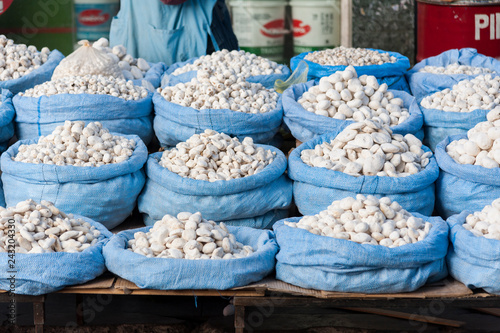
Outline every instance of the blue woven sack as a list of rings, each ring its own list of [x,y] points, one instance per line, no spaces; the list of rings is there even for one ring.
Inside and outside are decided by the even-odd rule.
[[[376,77],[380,83],[387,83],[390,89],[401,90],[408,92],[411,92],[404,76],[405,72],[410,68],[410,63],[408,58],[398,53],[375,49],[369,49],[377,52],[386,53],[396,58],[396,62],[392,63],[387,63],[380,65],[354,66],[355,69],[359,76],[364,75],[372,75]],[[297,68],[300,61],[305,61],[309,67],[308,76],[308,80],[329,76],[338,71],[343,71],[347,66],[342,65],[332,66],[322,65],[305,59],[305,56],[312,52],[305,52],[291,58],[290,64],[293,72]]]
[[[423,143],[429,146],[432,151],[435,151],[438,144],[449,136],[466,134],[468,130],[472,128],[479,123],[487,120],[486,115],[491,110],[475,110],[471,112],[447,112],[435,109],[428,109],[421,106],[421,110],[424,117],[424,124],[423,128],[424,132],[424,139]]]
[[[204,218],[231,225],[264,228],[285,216],[292,199],[292,184],[285,174],[287,163],[284,153],[271,146],[261,146],[277,153],[273,162],[257,174],[237,179],[212,182],[182,177],[159,165],[162,154],[160,151],[149,156],[146,168],[147,179],[145,187],[138,200],[139,211],[145,215],[145,224],[150,225],[159,220],[166,214],[175,216],[181,212],[201,212]]]
[[[0,110],[0,154],[7,148],[9,141],[14,135],[14,123],[15,111],[12,102],[12,93],[5,89],[1,89]]]
[[[282,100],[284,113],[283,120],[295,138],[301,142],[305,142],[319,135],[336,130],[341,130],[354,122],[353,120],[340,120],[315,114],[304,109],[297,101],[309,88],[315,85],[315,81],[311,80],[306,83],[297,84],[290,87],[283,93]],[[423,133],[421,130],[423,123],[423,117],[414,97],[403,91],[391,90],[395,97],[403,99],[404,105],[409,111],[410,116],[406,121],[401,124],[391,127],[394,133],[404,135],[408,133],[416,135],[419,139],[423,139]]]
[[[7,206],[15,206],[18,202],[30,199],[37,201],[45,200],[53,202],[55,206],[64,211],[82,215],[102,223],[106,228],[111,229],[124,221],[133,210],[138,196],[144,186],[145,178],[143,167],[147,159],[147,150],[143,142],[136,136],[123,136],[129,139],[133,139],[136,143],[136,147],[131,157],[124,162],[97,167],[63,166],[17,162],[11,159],[18,154],[18,149],[21,144],[34,144],[37,140],[29,140],[19,141],[10,147],[1,157],[2,180]]]
[[[20,92],[22,92],[35,86],[51,80],[52,75],[55,68],[65,56],[57,50],[52,50],[49,56],[47,61],[37,69],[32,71],[32,72],[19,78],[5,81],[0,81],[0,89],[7,89],[11,91],[14,95]]]
[[[82,284],[95,278],[102,274],[106,269],[102,249],[112,235],[104,226],[83,216],[79,216],[75,214],[75,218],[81,218],[93,225],[101,232],[101,239],[94,245],[78,253],[69,253],[63,252],[32,254],[15,253],[15,270],[14,274],[9,266],[12,262],[9,257],[9,253],[0,253],[0,289],[7,290],[11,290],[11,277],[15,275],[15,280],[13,284],[14,294],[31,295],[38,295],[47,294],[73,285]]]
[[[246,137],[250,137],[257,143],[262,143],[266,144],[270,142],[279,130],[283,116],[283,111],[280,95],[276,109],[265,113],[255,114],[234,111],[227,109],[207,109],[199,110],[189,107],[185,107],[165,100],[159,93],[155,93],[153,97],[153,101],[155,113],[154,122],[154,131],[162,147],[175,146],[177,143],[185,141],[193,135],[202,133],[207,129],[212,129],[218,132],[237,137],[242,140]]]
[[[137,134],[145,144],[149,143],[154,135],[152,125],[153,110],[152,99],[153,93],[149,93],[147,97],[137,100],[128,101],[121,98],[108,95],[88,94],[60,94],[51,96],[29,97],[16,95],[12,100],[16,111],[16,133],[20,140],[30,139],[49,134],[58,126],[63,125],[66,120],[91,122],[99,120],[108,131],[128,135]]]
[[[234,234],[237,240],[246,245],[250,245],[255,250],[254,254],[244,258],[223,260],[214,260],[210,259],[200,260],[161,258],[151,258],[126,250],[128,240],[133,239],[135,232],[147,232],[152,227],[123,231],[113,236],[109,243],[104,247],[103,252],[108,270],[119,276],[132,282],[141,288],[146,288],[163,290],[192,289],[210,289],[221,290],[248,285],[250,283],[261,280],[274,270],[275,258],[278,248],[272,232],[267,230],[260,230],[244,227],[229,227],[229,231]]]
[[[466,135],[458,135],[449,137],[444,140],[437,146],[435,155],[440,171],[439,177],[436,182],[436,210],[442,218],[447,218],[455,214],[459,214],[464,210],[481,211],[485,206],[490,204],[496,199],[500,197],[500,171],[498,168],[490,169],[476,165],[463,165],[456,162],[446,151],[446,146],[453,141],[466,138]]]
[[[425,284],[440,280],[447,276],[447,271],[445,258],[448,246],[448,226],[440,217],[428,217],[415,213],[411,213],[433,224],[427,237],[422,241],[393,248],[369,244],[359,244],[352,241],[316,235],[302,229],[289,227],[284,224],[284,220],[277,222],[273,227],[280,250],[276,257],[276,278],[299,287],[330,291],[373,293],[394,293],[414,291]],[[297,217],[286,219],[286,221],[297,222],[302,218]]]
[[[405,177],[353,176],[340,172],[318,167],[309,166],[302,161],[300,156],[303,149],[313,149],[316,145],[333,140],[340,131],[334,131],[317,137],[301,145],[290,153],[288,175],[294,181],[293,186],[294,201],[300,212],[304,215],[314,215],[327,208],[333,201],[353,196],[359,193],[373,195],[378,198],[386,196],[397,202],[407,211],[420,213],[428,216],[432,214],[435,200],[434,183],[439,174],[439,169],[434,157],[430,157],[430,163],[419,173]],[[421,147],[425,152],[430,151],[426,146]]]
[[[489,293],[500,295],[500,241],[476,236],[462,226],[468,215],[474,212],[467,210],[457,215],[453,215],[447,220],[450,230],[450,240],[452,244],[448,253],[447,259],[450,275],[470,288],[482,288]]]
[[[477,50],[472,48],[464,48],[462,49],[452,49],[444,52],[436,56],[425,59],[417,64],[405,74],[411,89],[412,95],[416,97],[419,102],[426,96],[449,87],[464,79],[471,79],[479,75],[453,74],[438,74],[418,72],[426,66],[446,67],[448,65],[457,63],[461,65],[488,68],[495,72],[500,73],[500,60],[477,53]]]
[[[472,75],[458,74],[452,75],[417,72],[425,66],[436,66],[445,67],[450,64],[457,63],[464,65],[478,67],[484,67],[500,73],[500,61],[493,58],[478,54],[476,50],[471,48],[465,48],[463,49],[454,49],[444,52],[437,56],[426,59],[414,66],[406,75],[411,88],[412,93],[420,104],[423,98],[439,91],[449,88],[458,83],[459,81],[472,79],[479,75]],[[479,109],[471,112],[450,112],[434,109],[428,109],[420,106],[424,117],[424,143],[434,151],[437,145],[448,136],[462,134],[464,134],[478,123],[486,120],[486,114],[491,110],[483,110]]]
[[[171,74],[179,68],[183,67],[186,65],[194,63],[199,57],[195,57],[183,62],[179,62],[169,66],[162,77],[161,82],[161,87],[169,86],[173,86],[179,83],[185,83],[190,81],[197,76],[197,71],[191,71],[176,75]],[[285,81],[290,75],[291,73],[287,66],[282,66],[283,72],[282,74],[260,75],[248,77],[246,81],[254,83],[258,83],[262,84],[265,88],[269,89],[274,88],[275,81],[279,79]]]

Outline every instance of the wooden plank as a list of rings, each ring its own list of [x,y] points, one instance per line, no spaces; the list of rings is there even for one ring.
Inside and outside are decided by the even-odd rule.
[[[496,297],[498,296],[484,292],[480,292],[478,293],[474,293],[473,296],[479,298]]]
[[[446,326],[457,327],[465,326],[465,322],[458,321],[429,316],[413,314],[391,310],[376,308],[350,308],[342,307],[342,309],[353,311],[373,314],[396,318],[429,323]]]
[[[459,297],[468,296],[474,294],[471,290],[461,283],[455,280],[436,283],[424,286],[415,292],[401,293],[371,294],[323,291],[311,289],[307,289],[296,286],[271,278],[267,278],[252,285],[246,287],[262,288],[272,292],[276,292],[298,296],[308,296],[328,299],[333,298],[348,299],[352,298],[365,299],[363,298],[378,299],[409,298],[418,299],[446,297]]]
[[[134,283],[128,280],[124,279],[120,277],[117,277],[117,278],[114,285],[115,288],[120,289],[136,290],[141,289]]]
[[[27,303],[31,303],[36,302],[43,303],[45,300],[45,295],[39,295],[35,296],[29,295],[16,294],[14,295],[16,302],[21,303],[25,302]],[[11,298],[10,294],[4,293],[0,295],[0,302],[10,302]]]
[[[265,291],[263,288],[247,287],[242,287],[237,289],[223,290],[164,290],[142,289],[132,282],[118,277],[115,283],[114,288],[122,290],[125,294],[142,295],[161,295],[184,296],[233,296],[237,295],[242,296],[250,296],[261,297],[265,295]]]
[[[84,307],[84,303],[83,305],[84,299],[82,294],[76,294],[75,300],[76,302],[76,321],[78,326],[82,326],[85,324],[85,320],[83,315]]]
[[[219,296],[230,297],[242,296],[249,297],[263,297],[265,293],[260,293],[255,291],[247,290],[236,291],[234,290],[166,290],[144,289],[137,290],[131,290],[131,295],[153,295],[176,296],[190,296],[221,297]]]
[[[58,291],[58,293],[69,294],[103,294],[118,295],[122,295],[124,294],[124,290],[113,288],[101,289],[103,288],[96,288],[94,289],[65,289]]]
[[[376,299],[380,298],[384,299],[405,298],[419,299],[432,298],[440,298],[461,297],[473,295],[473,292],[463,284],[455,280],[451,280],[440,284],[426,285],[413,292],[399,293],[386,293],[376,294],[354,293],[331,292],[323,291],[322,290],[320,298],[367,298]]]
[[[103,275],[101,275],[95,279],[86,283],[78,285],[70,286],[66,287],[61,291],[58,292],[66,292],[74,290],[97,289],[108,289],[112,287],[114,282],[115,282],[116,278],[115,276]]]
[[[245,307],[243,306],[236,306],[235,309],[235,317],[234,321],[235,333],[242,333],[244,332],[245,324]]]
[[[326,307],[330,308],[356,307],[364,308],[368,307],[375,308],[387,308],[397,310],[404,308],[414,308],[431,306],[437,299],[431,298],[424,299],[398,298],[389,299],[357,298],[338,298],[324,299],[312,297],[278,296],[254,297],[234,297],[233,302],[235,306],[241,305],[246,306],[258,306],[272,303],[284,307]],[[471,308],[480,307],[497,307],[500,302],[500,297],[478,298],[468,296],[460,298],[450,298],[447,304],[451,307]]]
[[[292,285],[279,280],[273,279],[267,282],[267,290],[273,292],[284,293],[292,295],[306,296],[315,297],[321,297],[321,292],[317,290],[311,289],[307,289]]]
[[[473,309],[487,314],[489,314],[495,316],[500,317],[500,308],[475,308]]]
[[[34,324],[37,328],[37,333],[39,330],[39,326],[41,326],[41,331],[43,331],[43,327],[45,318],[44,309],[44,302],[33,302],[33,312]]]
[[[254,289],[262,291],[274,292],[287,294],[291,295],[302,296],[308,296],[319,297],[321,292],[311,289],[306,289],[293,285],[287,283],[273,278],[268,277],[262,280],[243,287],[233,288],[233,290]]]

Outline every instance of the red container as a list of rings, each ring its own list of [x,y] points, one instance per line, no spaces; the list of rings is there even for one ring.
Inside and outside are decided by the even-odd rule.
[[[429,57],[434,56],[451,49],[470,47],[475,49],[482,54],[500,59],[500,1],[457,1],[417,0],[417,62]]]

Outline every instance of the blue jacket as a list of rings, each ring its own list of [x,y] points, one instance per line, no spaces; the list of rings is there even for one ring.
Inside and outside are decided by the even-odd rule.
[[[190,58],[200,56],[212,51],[224,48],[237,49],[237,41],[232,30],[228,12],[223,0],[189,0],[179,5],[165,5],[159,0],[121,0],[121,5],[119,13],[112,21],[110,35],[111,46],[123,44],[127,49],[128,53],[135,57],[141,57],[151,62],[163,62],[169,65],[176,62],[184,61]]]

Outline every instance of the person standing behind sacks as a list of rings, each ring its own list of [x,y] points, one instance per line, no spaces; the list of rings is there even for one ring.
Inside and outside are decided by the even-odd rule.
[[[238,49],[238,42],[232,28],[228,10],[224,0],[121,0],[119,13],[113,18],[110,33],[110,45],[124,45],[133,57],[140,57],[152,62],[163,62],[168,65],[223,49],[233,50]]]

